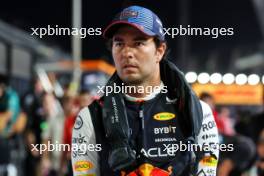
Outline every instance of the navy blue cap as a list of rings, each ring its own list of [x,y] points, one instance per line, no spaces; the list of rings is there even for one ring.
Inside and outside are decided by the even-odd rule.
[[[113,20],[105,29],[102,36],[108,39],[112,38],[117,29],[122,25],[126,24],[136,28],[145,34],[149,36],[154,36],[158,37],[161,41],[165,40],[162,23],[158,16],[150,10],[143,7],[137,6],[131,6],[124,9],[119,13],[116,16]]]

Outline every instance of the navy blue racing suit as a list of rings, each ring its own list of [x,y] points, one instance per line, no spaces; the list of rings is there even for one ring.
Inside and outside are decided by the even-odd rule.
[[[177,101],[177,99],[172,100],[168,98],[167,94],[161,92],[143,99],[139,99],[124,95],[127,117],[131,136],[129,140],[129,144],[136,155],[137,164],[130,168],[130,171],[145,163],[169,172],[174,176],[181,166],[176,164],[181,160],[190,160],[192,156],[187,152],[191,149],[185,149],[183,144],[188,144],[184,137],[183,132],[184,128],[179,121],[180,115],[174,105]],[[108,159],[109,149],[112,147],[110,142],[106,139],[101,110],[102,101],[94,101],[90,106],[82,109],[77,118],[74,126],[72,140],[72,163],[74,175],[106,176],[115,175],[121,174],[113,171],[109,166]],[[205,103],[200,101],[203,113],[203,119],[201,128],[196,142],[201,146],[209,146],[206,152],[202,152],[196,165],[197,169],[195,175],[215,176],[217,166],[219,151],[216,146],[218,143],[218,132],[210,107]],[[190,167],[183,166],[182,171],[180,175],[190,175]]]

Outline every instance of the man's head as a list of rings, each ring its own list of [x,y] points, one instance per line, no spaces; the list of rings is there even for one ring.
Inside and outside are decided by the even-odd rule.
[[[145,82],[150,82],[155,79],[159,78],[159,63],[163,57],[166,50],[166,46],[164,37],[162,24],[158,17],[154,13],[147,9],[142,7],[136,6],[132,6],[125,9],[117,15],[111,24],[105,29],[104,33],[104,37],[110,40],[112,53],[117,71],[118,75],[125,83],[130,84],[141,84]]]
[[[215,105],[213,96],[210,94],[206,92],[202,92],[200,95],[200,99],[208,104],[211,108],[212,109],[214,110],[215,109]]]
[[[90,105],[93,100],[93,99],[89,91],[87,90],[81,90],[79,94],[79,102],[80,108],[83,108],[89,105]]]
[[[64,113],[66,116],[71,115],[75,113],[75,109],[77,109],[75,105],[75,97],[66,94],[66,95],[63,96],[61,100],[63,109],[64,111]]]
[[[33,80],[34,87],[34,91],[36,94],[40,94],[43,93],[44,90],[40,80],[38,77],[35,77]]]

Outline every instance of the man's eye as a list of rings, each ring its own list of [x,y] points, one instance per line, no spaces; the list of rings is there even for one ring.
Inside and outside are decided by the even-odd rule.
[[[144,44],[144,42],[135,42],[135,45],[138,46],[143,46]]]
[[[114,46],[116,47],[119,47],[123,45],[123,43],[121,42],[114,42]]]

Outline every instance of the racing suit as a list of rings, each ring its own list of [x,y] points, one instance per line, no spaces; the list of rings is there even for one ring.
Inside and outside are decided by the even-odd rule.
[[[215,176],[219,152],[216,146],[218,143],[218,132],[210,107],[205,103],[200,101],[202,112],[202,121],[200,129],[195,142],[191,143],[185,138],[184,131],[186,127],[182,125],[182,115],[175,105],[180,100],[169,98],[168,93],[162,92],[164,84],[161,84],[160,89],[152,94],[142,99],[133,98],[127,95],[123,95],[124,99],[124,105],[127,117],[126,116],[129,132],[129,137],[128,144],[135,156],[136,162],[127,167],[120,168],[120,170],[113,170],[111,166],[121,166],[123,161],[112,163],[110,157],[117,157],[121,155],[122,151],[109,154],[113,148],[117,147],[113,141],[117,138],[123,138],[116,132],[113,139],[109,140],[109,130],[103,117],[105,112],[101,110],[105,106],[103,98],[98,101],[94,101],[90,106],[82,109],[76,119],[72,136],[72,163],[74,175],[104,176],[119,175],[128,175],[135,170],[139,173],[146,173],[137,175],[155,175],[150,173],[154,170],[161,170],[172,176],[176,176],[180,175],[185,176],[190,174],[204,176]],[[191,144],[197,144],[203,147],[196,152],[193,148]],[[120,119],[112,116],[110,120],[113,124]],[[208,146],[205,151],[203,146]],[[193,155],[197,156],[193,161]],[[116,107],[113,105],[114,113]],[[162,176],[160,173],[155,176]],[[191,172],[192,168],[195,172]]]

